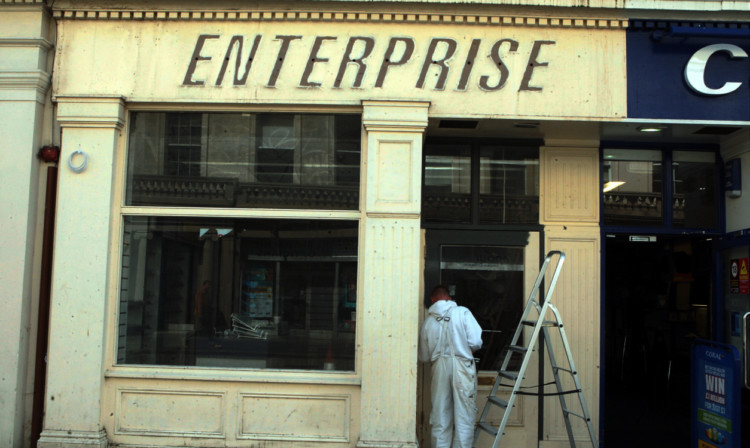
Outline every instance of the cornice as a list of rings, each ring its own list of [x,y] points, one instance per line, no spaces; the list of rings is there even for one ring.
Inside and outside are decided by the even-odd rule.
[[[367,23],[422,24],[478,25],[485,26],[517,26],[559,28],[609,29],[626,29],[629,23],[626,19],[522,16],[512,16],[469,14],[436,14],[351,12],[291,11],[207,11],[129,10],[103,10],[87,9],[63,10],[53,10],[53,18],[60,20],[96,20],[119,21],[183,21],[224,22],[312,22]]]
[[[43,38],[0,38],[0,47],[25,47],[38,48],[47,51],[54,47],[54,44],[48,40]]]
[[[46,89],[50,80],[50,73],[40,70],[17,71],[13,70],[0,70],[0,86],[8,88],[31,88],[44,91]]]

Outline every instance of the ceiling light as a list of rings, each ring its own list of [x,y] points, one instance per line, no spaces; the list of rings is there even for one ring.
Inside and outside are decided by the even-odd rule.
[[[653,133],[657,133],[667,128],[666,126],[660,126],[657,125],[653,126],[641,126],[636,129],[640,132]]]
[[[609,181],[604,184],[603,193],[605,193],[615,189],[626,183],[623,181]]]

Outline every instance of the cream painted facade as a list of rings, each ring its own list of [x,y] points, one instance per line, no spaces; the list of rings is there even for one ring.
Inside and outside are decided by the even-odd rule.
[[[29,446],[44,185],[43,164],[32,157],[43,144],[61,145],[44,420],[39,447],[173,446],[217,446],[405,448],[429,445],[427,375],[417,361],[418,328],[423,318],[425,231],[421,226],[422,149],[431,118],[470,119],[541,123],[539,230],[532,232],[524,254],[525,297],[537,274],[540,250],[563,250],[569,257],[554,298],[566,322],[595,428],[599,429],[601,328],[600,130],[599,122],[623,122],[627,115],[625,28],[631,15],[701,14],[704,10],[716,11],[716,19],[748,11],[745,2],[608,1],[588,2],[585,9],[576,1],[423,2],[430,6],[393,2],[307,2],[210,5],[165,3],[54,2],[51,8],[41,2],[0,1],[0,132],[4,156],[0,192],[4,236],[0,246],[3,313],[0,324],[5,356],[0,363],[0,447]],[[120,292],[124,215],[144,216],[164,212],[158,207],[124,205],[130,114],[135,111],[290,112],[361,113],[362,120],[360,208],[352,211],[311,210],[172,208],[168,216],[197,217],[355,220],[359,226],[355,369],[351,372],[303,371],[124,365],[117,363],[118,296]],[[555,448],[569,445],[555,396],[547,398],[542,416],[535,397],[520,400],[507,435],[510,446]],[[727,206],[727,230],[748,228],[746,197]],[[749,163],[746,132],[721,149]],[[78,174],[67,166],[77,149],[87,154],[86,169]],[[590,446],[584,425],[574,427],[582,446]],[[479,409],[489,387],[480,387]],[[7,157],[13,150],[24,157]]]

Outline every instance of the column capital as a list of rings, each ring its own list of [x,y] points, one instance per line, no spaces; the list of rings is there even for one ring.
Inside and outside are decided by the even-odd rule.
[[[61,127],[66,128],[122,128],[124,124],[125,110],[124,99],[119,96],[88,96],[58,96],[53,99],[57,104],[57,119]]]
[[[365,100],[362,103],[364,109],[362,118],[365,129],[369,131],[375,130],[386,131],[399,131],[411,130],[421,132],[427,126],[429,102],[421,101],[383,101]]]
[[[0,101],[34,101],[44,105],[46,93],[50,85],[51,76],[48,72],[41,70],[4,70],[0,72]]]

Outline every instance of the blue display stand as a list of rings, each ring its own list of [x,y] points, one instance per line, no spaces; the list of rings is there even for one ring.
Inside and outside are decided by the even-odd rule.
[[[692,429],[691,448],[741,448],[741,376],[739,351],[734,346],[697,339],[692,348],[692,381],[691,412]]]

